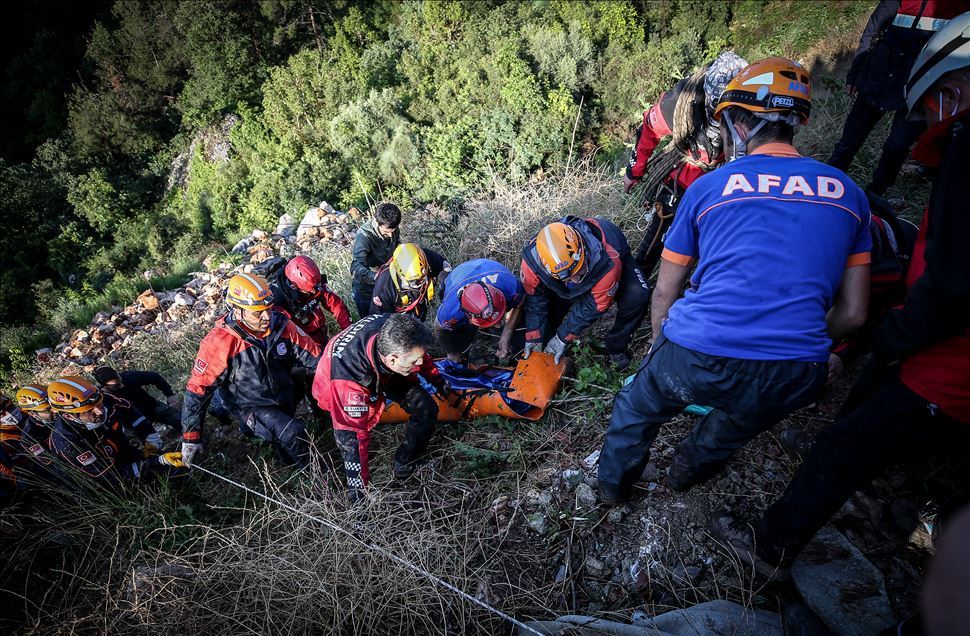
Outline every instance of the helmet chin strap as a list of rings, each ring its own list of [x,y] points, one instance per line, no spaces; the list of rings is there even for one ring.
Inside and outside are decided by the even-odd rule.
[[[759,122],[747,133],[746,138],[742,138],[738,133],[736,129],[732,118],[729,113],[729,109],[725,109],[722,116],[732,139],[730,154],[727,158],[728,162],[732,161],[747,155],[747,144],[745,139],[753,137],[767,122],[767,120],[759,118]]]

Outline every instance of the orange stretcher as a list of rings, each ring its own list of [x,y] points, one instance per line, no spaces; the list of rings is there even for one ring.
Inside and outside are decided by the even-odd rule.
[[[558,392],[567,363],[565,357],[557,366],[552,355],[534,351],[527,360],[519,360],[514,370],[511,382],[507,390],[489,390],[455,391],[445,399],[433,394],[439,408],[438,421],[456,421],[497,415],[510,419],[523,419],[534,421],[542,417],[554,395]],[[410,417],[397,403],[391,403],[383,413],[379,422],[386,424],[403,423]],[[528,409],[521,413],[515,411],[505,401],[502,394],[528,405]]]

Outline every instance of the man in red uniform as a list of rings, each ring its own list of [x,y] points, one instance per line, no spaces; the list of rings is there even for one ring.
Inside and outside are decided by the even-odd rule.
[[[314,261],[305,255],[300,255],[288,260],[282,275],[271,287],[275,308],[285,314],[321,347],[325,346],[329,336],[327,327],[325,311],[330,313],[338,324],[339,330],[346,329],[352,323],[349,310],[341,298],[328,287],[326,276],[322,274]]]
[[[785,578],[790,562],[853,493],[892,465],[946,449],[965,457],[970,444],[970,254],[965,247],[970,228],[966,205],[970,197],[970,170],[965,149],[970,145],[970,12],[952,19],[927,44],[918,57],[907,85],[907,104],[912,114],[921,114],[930,126],[918,143],[914,156],[929,167],[938,169],[908,274],[908,292],[903,306],[892,310],[873,336],[874,357],[868,374],[881,377],[856,408],[838,418],[829,429],[823,430],[784,493],[752,528],[728,514],[716,514],[712,519],[712,533],[768,577]]]
[[[394,473],[399,480],[405,478],[415,471],[415,462],[425,451],[434,432],[438,413],[437,404],[419,382],[418,375],[422,376],[443,396],[450,391],[426,351],[433,341],[430,331],[410,314],[373,314],[362,319],[336,336],[328,343],[316,371],[312,392],[320,408],[329,412],[338,446],[342,452],[351,502],[358,500],[369,481],[368,453],[371,431],[379,421],[387,399],[397,402],[410,414],[404,441],[395,454]]]
[[[286,463],[304,466],[308,463],[308,446],[305,436],[305,425],[293,415],[302,396],[295,391],[292,379],[293,368],[301,364],[310,374],[315,370],[320,353],[319,346],[283,314],[273,310],[272,294],[265,280],[253,274],[239,274],[229,279],[226,297],[230,312],[219,319],[201,344],[186,387],[182,419],[182,453],[186,464],[191,465],[194,455],[202,448],[202,427],[209,404],[217,390],[225,387],[244,426],[258,437],[273,444],[280,458]]]

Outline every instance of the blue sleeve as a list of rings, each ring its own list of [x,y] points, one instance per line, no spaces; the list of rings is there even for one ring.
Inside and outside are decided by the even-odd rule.
[[[860,193],[859,197],[860,203],[859,208],[861,221],[856,229],[856,233],[853,239],[850,255],[872,252],[872,239],[870,230],[871,216],[871,212],[867,200],[864,195]]]
[[[436,315],[436,319],[437,325],[447,332],[468,325],[467,317],[461,309],[457,293],[453,293],[448,291]]]
[[[506,274],[500,276],[497,282],[500,289],[506,298],[506,310],[511,310],[521,305],[525,295],[524,287],[518,278],[511,274]]]
[[[698,183],[694,183],[687,191],[679,206],[671,226],[664,237],[664,244],[663,257],[682,265],[686,259],[695,259],[699,257],[699,233],[696,221],[697,211],[697,196],[692,196],[697,190]]]

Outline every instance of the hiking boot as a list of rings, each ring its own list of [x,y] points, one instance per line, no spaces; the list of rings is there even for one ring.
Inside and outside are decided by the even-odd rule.
[[[685,462],[681,459],[679,454],[675,454],[666,476],[665,485],[671,490],[675,492],[684,492],[691,488],[692,486],[705,480],[720,470],[721,464],[707,464],[698,469],[690,469]]]
[[[395,459],[393,471],[393,475],[396,480],[403,481],[411,477],[416,471],[418,467],[418,461],[402,462]]]
[[[603,506],[610,507],[620,506],[626,503],[628,499],[622,496],[615,490],[605,486],[603,482],[598,482],[598,500]]]
[[[806,456],[811,449],[814,439],[812,435],[803,430],[794,427],[790,427],[783,430],[779,438],[781,447],[788,453],[803,458]]]
[[[712,514],[710,522],[710,531],[712,536],[721,543],[739,556],[744,563],[752,565],[756,571],[770,582],[787,581],[790,575],[788,568],[764,559],[756,550],[754,531],[751,526],[728,513],[723,511]]]
[[[618,371],[622,371],[627,369],[631,363],[631,359],[624,351],[619,353],[613,353],[609,355],[609,363]]]

